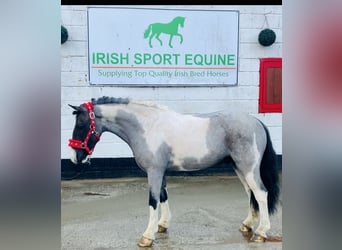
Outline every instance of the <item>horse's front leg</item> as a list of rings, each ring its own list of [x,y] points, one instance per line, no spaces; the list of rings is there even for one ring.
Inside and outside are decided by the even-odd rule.
[[[173,48],[172,44],[172,40],[173,36],[171,33],[169,40],[169,47],[172,48]]]
[[[152,40],[153,38],[156,34],[152,32],[152,33],[149,38],[149,47],[152,48]]]
[[[171,214],[168,202],[168,195],[166,187],[166,179],[164,174],[161,190],[160,197],[160,203],[161,215],[160,219],[158,223],[158,231],[159,233],[163,233],[167,231],[167,229],[169,226],[171,218]]]
[[[180,38],[180,44],[184,43],[183,42],[183,36],[181,34],[177,33],[177,34]]]
[[[155,238],[155,234],[158,230],[158,213],[160,197],[161,189],[162,184],[163,174],[158,173],[154,172],[148,172],[149,195],[149,209],[150,213],[148,226],[147,227],[141,238],[137,244],[141,247],[148,247],[152,245],[153,241]]]

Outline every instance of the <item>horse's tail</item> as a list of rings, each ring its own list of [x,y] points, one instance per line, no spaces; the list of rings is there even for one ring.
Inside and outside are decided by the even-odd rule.
[[[261,122],[264,128],[266,134],[267,140],[266,147],[261,161],[260,170],[261,179],[268,193],[267,197],[268,201],[268,211],[271,215],[276,211],[276,207],[279,200],[279,177],[276,154],[273,148],[272,143],[269,132],[266,126]],[[251,202],[255,210],[259,210],[258,204],[255,198],[253,192],[251,195]]]
[[[144,38],[147,38],[149,35],[151,31],[152,27],[151,23],[145,31],[144,34]]]

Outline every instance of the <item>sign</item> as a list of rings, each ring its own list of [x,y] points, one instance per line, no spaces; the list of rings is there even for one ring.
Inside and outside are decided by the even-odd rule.
[[[186,86],[193,85],[220,86],[237,84],[239,12],[223,10],[189,10],[167,9],[120,8],[108,7],[88,7],[88,37],[89,83],[98,84],[164,86],[177,85]]]

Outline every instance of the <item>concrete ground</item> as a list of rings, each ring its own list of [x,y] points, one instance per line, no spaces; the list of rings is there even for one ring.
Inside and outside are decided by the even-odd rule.
[[[61,227],[62,249],[98,250],[121,249],[141,249],[136,245],[148,223],[149,216],[147,178],[122,178],[116,179],[86,180],[62,181],[61,206]],[[248,202],[247,197],[242,185],[236,176],[209,176],[207,177],[167,177],[170,208],[173,216],[170,227],[166,233],[157,235],[152,247],[146,249],[230,249],[234,250],[243,249],[282,249],[282,242],[252,243],[237,230],[247,215]],[[272,238],[277,239],[282,237],[282,209],[280,201],[278,212],[271,217],[271,229],[268,234]]]

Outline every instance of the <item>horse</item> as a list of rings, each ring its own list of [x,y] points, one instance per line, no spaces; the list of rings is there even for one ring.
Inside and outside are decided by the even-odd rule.
[[[152,46],[151,42],[153,37],[155,36],[155,38],[159,41],[161,46],[163,45],[162,41],[159,37],[161,33],[169,34],[170,35],[169,42],[169,44],[168,42],[170,48],[173,48],[172,43],[171,45],[173,36],[177,36],[180,37],[180,43],[181,45],[183,41],[183,37],[182,35],[178,33],[178,26],[184,27],[184,24],[185,18],[180,16],[176,16],[171,22],[164,24],[166,23],[156,23],[150,24],[144,33],[144,37],[145,39],[149,37],[149,47],[152,48]]]
[[[264,242],[268,239],[266,234],[270,227],[269,215],[273,214],[277,209],[277,204],[279,200],[279,182],[278,169],[276,165],[276,156],[267,127],[262,122],[252,115],[237,112],[221,111],[205,114],[182,114],[157,104],[135,101],[130,99],[109,97],[104,97],[94,99],[79,106],[68,105],[74,109],[73,113],[76,117],[76,123],[69,144],[72,150],[71,161],[75,164],[87,163],[102,133],[107,132],[115,134],[128,144],[132,151],[137,165],[147,173],[149,196],[149,223],[137,244],[141,247],[147,247],[152,246],[156,233],[165,233],[169,227],[171,218],[165,174],[166,170],[187,171],[193,171],[203,169],[218,163],[229,161],[233,162],[235,172],[243,185],[248,197],[249,205],[247,216],[238,229],[244,234],[251,235],[251,241],[258,242]],[[253,225],[260,219],[259,223],[253,234]],[[160,220],[158,220],[159,207],[161,212]]]

